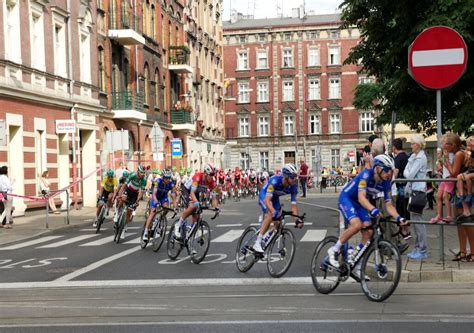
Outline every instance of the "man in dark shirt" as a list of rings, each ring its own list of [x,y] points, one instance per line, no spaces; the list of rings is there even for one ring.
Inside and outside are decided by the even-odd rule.
[[[303,159],[301,159],[300,162],[299,179],[302,189],[303,194],[302,197],[306,197],[306,187],[308,176],[308,167],[306,163],[305,163]]]
[[[408,162],[409,157],[407,153],[403,149],[403,140],[399,138],[395,138],[392,143],[392,151],[395,156],[394,160],[395,162],[395,169],[393,175],[394,179],[404,179],[403,173],[406,166]],[[408,196],[405,196],[405,191],[406,183],[396,183],[397,192],[396,207],[397,211],[401,214],[399,215],[407,220],[411,219],[408,210],[407,212],[408,200],[409,200]],[[405,240],[411,238],[408,226],[403,226],[400,231]]]

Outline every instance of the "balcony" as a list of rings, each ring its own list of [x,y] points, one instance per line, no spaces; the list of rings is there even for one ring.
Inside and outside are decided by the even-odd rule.
[[[141,35],[139,27],[140,27],[139,20],[136,16],[131,14],[125,13],[109,13],[109,22],[108,37],[113,40],[117,41],[120,45],[138,45],[140,44],[145,45],[145,38]]]
[[[169,57],[169,64],[168,69],[178,74],[193,74],[193,68],[189,64],[190,61],[189,56],[190,52],[188,47],[184,45],[182,46],[170,46]]]
[[[143,109],[143,95],[139,93],[134,94],[130,91],[123,92],[111,92],[112,106],[113,119],[138,120],[146,120],[147,118],[146,114]]]
[[[184,130],[193,131],[195,130],[195,126],[193,117],[193,113],[191,111],[184,108],[179,108],[181,109],[171,109],[171,118],[172,130]]]

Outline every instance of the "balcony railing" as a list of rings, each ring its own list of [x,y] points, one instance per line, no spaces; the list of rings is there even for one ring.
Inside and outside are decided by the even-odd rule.
[[[190,74],[194,71],[190,65],[190,58],[189,56],[190,52],[188,47],[184,45],[185,46],[169,46],[169,69],[178,73],[183,74]]]
[[[145,44],[145,40],[141,33],[141,28],[140,19],[136,16],[132,14],[125,12],[120,13],[116,12],[111,12],[113,13],[109,13],[109,20],[108,37],[112,39],[116,40],[123,45],[130,45]]]
[[[192,118],[192,112],[190,112],[184,109],[171,109],[171,123],[174,124],[192,124],[195,122]]]
[[[111,92],[112,111],[114,115],[114,118],[121,119],[146,120],[147,116],[143,108],[143,94],[139,93],[135,93],[135,94],[130,91],[123,92]]]

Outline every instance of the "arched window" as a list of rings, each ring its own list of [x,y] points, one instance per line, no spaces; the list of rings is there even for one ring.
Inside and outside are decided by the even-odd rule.
[[[150,89],[149,91],[150,83],[150,76],[148,64],[145,64],[144,71],[144,78],[145,76],[144,83],[145,89],[144,104],[147,104],[148,106],[149,101],[149,97]]]
[[[155,7],[152,3],[151,7],[150,20],[151,20],[150,25],[150,37],[151,37],[155,40],[156,40],[155,31],[156,27],[155,26],[156,22],[155,21]]]
[[[104,50],[102,46],[98,46],[98,58],[99,64],[98,62],[99,78],[99,87],[102,92],[106,91],[106,85],[105,66],[106,65],[105,58],[105,54]]]
[[[159,107],[160,106],[159,103],[160,87],[159,80],[159,72],[158,67],[155,71],[154,79],[155,81],[155,107]]]
[[[143,0],[142,3],[142,29],[144,34],[147,34],[147,24],[148,20],[147,13],[147,0]]]

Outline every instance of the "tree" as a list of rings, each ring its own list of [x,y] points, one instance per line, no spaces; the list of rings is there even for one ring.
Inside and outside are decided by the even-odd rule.
[[[390,123],[392,111],[397,113],[397,120],[416,130],[423,130],[430,134],[436,132],[436,93],[431,90],[426,90],[417,84],[408,72],[408,48],[419,33],[430,26],[439,25],[449,26],[459,32],[466,42],[471,59],[474,55],[474,0],[344,0],[340,6],[342,12],[343,28],[355,26],[361,31],[361,42],[352,49],[345,63],[360,63],[364,72],[376,78],[376,84],[362,84],[356,87],[354,105],[358,108],[373,108],[381,111],[377,123]],[[466,133],[472,130],[474,122],[474,61],[468,59],[467,70],[456,84],[442,92],[442,117],[443,131],[452,130],[458,133]]]

